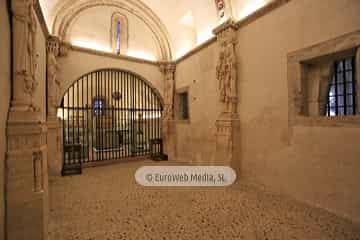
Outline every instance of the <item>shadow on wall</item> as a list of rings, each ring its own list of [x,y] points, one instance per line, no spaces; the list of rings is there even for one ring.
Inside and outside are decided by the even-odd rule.
[[[9,17],[7,9],[8,9],[6,1],[0,1],[0,34],[2,37],[2,42],[0,45],[0,75],[1,89],[2,87],[0,98],[0,177],[0,239],[4,238],[5,211],[4,180],[5,155],[6,149],[6,125],[9,107],[10,99],[10,95],[11,61],[10,52],[11,46]]]

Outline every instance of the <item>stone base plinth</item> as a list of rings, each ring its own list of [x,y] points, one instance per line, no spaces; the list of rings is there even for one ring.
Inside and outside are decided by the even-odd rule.
[[[48,130],[47,133],[48,163],[49,176],[61,176],[62,164],[62,132],[61,123],[59,119],[55,117],[53,118],[48,118],[47,125]]]
[[[230,166],[239,173],[240,167],[240,156],[239,152],[240,144],[240,123],[239,119],[223,118],[225,119],[220,119],[216,121],[216,127],[217,131],[216,136],[216,155],[214,164],[219,165]]]
[[[163,130],[164,151],[164,152],[167,156],[168,154],[168,158],[170,161],[176,159],[176,131],[175,122],[172,120],[164,120],[162,124]]]
[[[37,117],[29,114],[26,118],[15,118],[25,113],[10,113],[10,118],[7,131],[8,143],[6,162],[7,173],[6,176],[6,224],[7,240],[42,240],[47,239],[48,213],[48,186],[47,163],[46,128],[45,124],[35,120]]]

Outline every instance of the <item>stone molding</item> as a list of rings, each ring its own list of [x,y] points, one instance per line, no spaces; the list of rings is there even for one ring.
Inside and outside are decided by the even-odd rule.
[[[239,20],[235,23],[236,29],[240,29],[240,28],[245,26],[253,22],[269,13],[293,0],[272,0],[257,10],[246,17],[242,19]]]
[[[148,60],[129,56],[120,54],[120,55],[112,53],[100,51],[92,49],[82,47],[73,45],[70,43],[62,41],[62,44],[63,48],[67,47],[67,51],[71,51],[70,50],[82,52],[99,56],[109,57],[119,59],[121,59],[138,63],[149,64],[153,65],[158,66],[161,64],[172,63],[171,61],[169,62],[165,61],[161,62]]]

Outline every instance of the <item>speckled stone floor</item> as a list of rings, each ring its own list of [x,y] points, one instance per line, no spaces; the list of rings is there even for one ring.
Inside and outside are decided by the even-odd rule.
[[[243,183],[236,184],[227,188],[145,188],[136,184],[134,177],[135,170],[143,165],[150,165],[152,162],[142,162],[138,161],[88,169],[85,169],[81,176],[62,177],[52,179],[50,183],[50,217],[49,240],[121,240],[125,239],[134,240],[172,240],[181,239],[190,240],[225,239],[288,240],[292,239],[311,240],[351,240],[360,239],[360,226],[326,212],[286,198],[281,196],[264,191]]]

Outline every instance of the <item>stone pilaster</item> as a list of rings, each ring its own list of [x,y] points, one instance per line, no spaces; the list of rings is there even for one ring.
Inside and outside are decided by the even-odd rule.
[[[59,68],[57,61],[57,58],[63,55],[61,49],[62,45],[57,37],[50,36],[47,41],[47,72],[48,102],[47,106],[48,110],[47,115],[47,122],[48,130],[47,135],[48,143],[48,167],[50,176],[60,176],[62,168],[62,133],[61,122],[59,118],[57,117],[58,101],[60,97],[60,90],[61,82],[57,75]]]
[[[175,64],[169,64],[164,64],[159,67],[161,71],[164,75],[164,109],[162,119],[162,134],[164,145],[164,151],[168,156],[171,161],[175,158],[175,134],[174,113],[174,104],[175,82],[175,72],[176,68]]]
[[[36,16],[34,10],[34,0],[11,0],[11,6],[13,17],[13,52],[14,60],[13,97],[11,103],[9,118],[7,125],[7,133],[6,174],[6,226],[7,240],[40,240],[47,239],[48,209],[48,187],[47,164],[46,125],[40,121],[41,117],[40,111],[33,103],[33,98],[38,82],[35,75],[37,64],[36,35]]]
[[[235,48],[236,42],[236,29],[233,21],[229,19],[213,31],[217,38],[219,52],[216,70],[216,78],[218,82],[218,89],[220,106],[220,110],[216,125],[217,132],[216,137],[216,153],[215,164],[232,166],[234,169],[238,169],[240,165],[239,154],[235,151],[239,149],[239,139],[240,141],[239,132],[239,118],[237,110],[238,104],[238,91],[237,86],[238,82],[237,73],[237,65]]]

